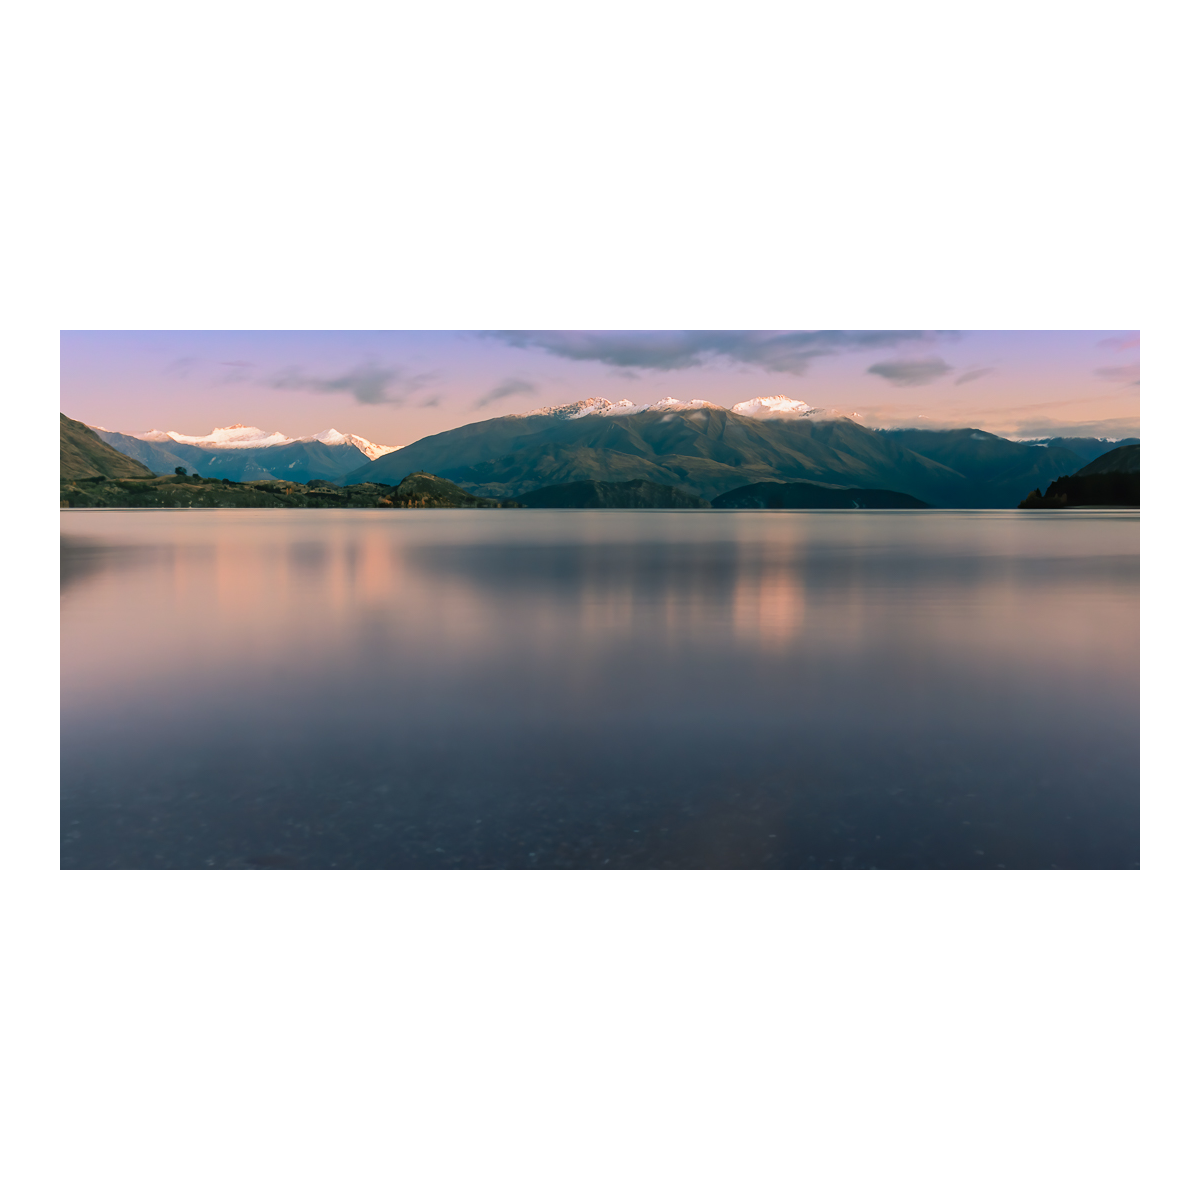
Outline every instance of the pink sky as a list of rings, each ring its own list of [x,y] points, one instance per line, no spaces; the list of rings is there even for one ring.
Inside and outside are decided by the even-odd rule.
[[[1139,334],[1131,331],[838,331],[770,333],[722,332],[562,332],[520,333],[341,331],[130,332],[80,331],[61,334],[61,410],[73,419],[131,433],[155,428],[195,434],[238,422],[298,437],[332,427],[386,444],[399,444],[477,420],[596,396],[645,402],[668,396],[731,405],[755,396],[783,394],[817,407],[833,408],[873,426],[979,427],[1009,437],[1081,434],[1118,437],[1139,435]]]

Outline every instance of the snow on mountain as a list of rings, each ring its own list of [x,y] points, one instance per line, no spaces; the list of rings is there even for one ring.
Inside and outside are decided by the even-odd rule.
[[[647,404],[640,404],[624,399],[614,403],[602,397],[590,397],[585,400],[558,406],[547,406],[520,414],[525,417],[534,416],[553,416],[562,420],[573,420],[588,416],[621,416],[650,411],[677,410],[692,410],[702,408],[719,408],[723,406],[697,399],[684,402],[671,397]]]
[[[279,432],[269,433],[256,427],[235,424],[230,426],[217,428],[205,435],[189,435],[174,431],[153,430],[144,432],[121,431],[142,440],[156,442],[173,441],[202,448],[227,449],[260,448],[296,441]]]
[[[169,442],[178,440],[172,434],[155,429],[148,431],[119,431],[125,436],[132,437],[149,442]]]
[[[520,414],[522,416],[553,416],[562,420],[572,420],[594,415],[612,416],[625,415],[645,410],[646,405],[638,405],[626,399],[616,402],[612,402],[602,397],[589,397],[588,399],[557,406],[546,406]]]
[[[763,419],[775,418],[794,419],[820,411],[802,401],[796,401],[782,395],[765,397],[757,397],[733,406],[731,411],[742,416]]]
[[[681,401],[671,397],[666,397],[646,407],[646,411],[663,411],[694,410],[706,408],[715,409],[724,407],[701,399],[694,399],[690,401]]]
[[[339,433],[335,428],[331,428],[314,435],[315,440],[327,445],[349,444],[355,446],[373,461],[384,455],[404,447],[400,445],[381,445],[356,435]],[[311,440],[306,437],[298,440]]]
[[[354,445],[369,458],[373,460],[402,447],[381,445],[353,434],[343,434],[331,428],[314,435],[290,437],[278,431],[271,433],[256,427],[236,424],[217,428],[205,435],[189,435],[174,431],[155,430],[140,432],[126,432],[128,436],[151,442],[174,442],[209,449],[229,450],[242,449],[257,449],[315,441],[328,445]]]

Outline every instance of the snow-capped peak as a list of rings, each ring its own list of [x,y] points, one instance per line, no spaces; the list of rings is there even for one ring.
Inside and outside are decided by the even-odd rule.
[[[350,444],[355,446],[372,460],[402,448],[402,445],[381,445],[368,440],[357,435],[343,434],[332,427],[315,435],[315,439],[325,445]]]
[[[256,427],[239,424],[216,428],[211,433],[203,435],[189,435],[170,430],[165,434],[157,430],[131,435],[150,441],[161,441],[170,439],[180,443],[206,448],[221,449],[257,448],[288,443],[295,440],[279,432],[271,433]]]
[[[156,429],[147,431],[120,431],[126,435],[141,440],[151,442],[163,442],[176,440],[170,433]]]
[[[626,399],[614,402],[602,397],[589,397],[588,399],[557,406],[547,406],[524,413],[520,416],[552,416],[562,420],[573,420],[589,416],[616,417],[651,411],[710,408],[722,407],[703,400],[680,401],[672,397],[666,397],[654,403],[636,403]]]
[[[557,406],[546,406],[521,414],[523,416],[552,416],[562,420],[573,420],[588,416],[619,416],[643,411],[646,406],[636,404],[626,399],[614,402],[602,397],[590,397],[584,400]]]
[[[818,411],[804,402],[794,400],[782,395],[765,397],[757,397],[733,406],[732,411],[741,416],[762,419],[778,418],[789,419],[799,418]]]
[[[723,406],[699,399],[693,399],[689,401],[681,401],[669,396],[645,407],[649,411],[672,410],[694,410],[706,408],[713,409],[719,409]]]
[[[279,432],[268,433],[260,428],[239,424],[214,429],[211,433],[203,435],[189,435],[174,431],[153,430],[140,432],[129,431],[126,435],[150,442],[175,442],[210,449],[226,450],[260,448],[316,441],[326,445],[354,445],[372,461],[402,447],[378,444],[357,435],[345,434],[331,428],[314,435],[290,437]]]

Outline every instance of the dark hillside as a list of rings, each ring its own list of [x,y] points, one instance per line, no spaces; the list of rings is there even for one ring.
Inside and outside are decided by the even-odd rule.
[[[481,498],[467,492],[453,482],[425,472],[414,472],[405,478],[387,497],[389,503],[397,507],[444,508],[492,508],[501,506],[495,499]]]
[[[1073,448],[1044,446],[1011,441],[979,429],[964,428],[951,430],[929,430],[915,429],[882,431],[883,436],[955,471],[971,483],[960,503],[970,507],[1011,507],[1014,495],[1022,495],[1048,477],[1074,471],[1086,461]]]
[[[542,486],[591,480],[626,481],[637,478],[691,490],[708,499],[746,483],[802,478],[814,481],[906,491],[939,503],[958,502],[971,486],[961,475],[849,420],[811,421],[772,421],[743,417],[716,406],[692,410],[654,410],[626,416],[591,416],[569,421],[552,417],[500,418],[433,435],[385,456],[346,478],[391,482],[414,470],[432,471],[487,495],[521,494]]]
[[[1140,474],[1140,443],[1117,448],[1101,455],[1076,472],[1075,478],[1110,473],[1121,473]]]
[[[1140,507],[1140,444],[1120,446],[1101,455],[1071,476],[1061,476],[1047,486],[1044,496],[1040,489],[1035,489],[1017,506],[1021,508],[1062,508],[1076,506],[1099,506]]]
[[[792,509],[894,509],[927,508],[931,506],[910,495],[888,490],[850,488],[801,482],[788,483],[759,483],[736,489],[714,499],[711,506],[718,508]]]
[[[425,475],[412,475],[395,488],[373,483],[342,486],[317,478],[302,484],[284,480],[243,483],[222,479],[173,474],[149,479],[103,479],[63,480],[60,489],[60,506],[72,508],[348,508],[404,509],[419,508],[483,508],[520,507],[514,503],[477,498],[447,480]]]
[[[1091,461],[1108,450],[1128,445],[1138,445],[1141,439],[1134,437],[1112,441],[1095,437],[1056,437],[1042,439],[1022,439],[1023,444],[1042,444],[1049,448],[1059,448],[1068,450],[1074,453],[1085,463]]]
[[[553,485],[522,494],[520,500],[521,505],[533,508],[709,508],[708,502],[700,497],[677,488],[655,483],[645,479],[636,479],[624,482],[612,483],[591,480]]]
[[[144,464],[108,446],[87,425],[71,419],[60,413],[60,479],[69,480],[102,477],[108,479],[124,478],[128,479],[152,477],[152,473]]]

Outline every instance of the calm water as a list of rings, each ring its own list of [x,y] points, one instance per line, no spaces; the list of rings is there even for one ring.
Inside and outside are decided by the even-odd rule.
[[[269,511],[65,512],[62,517],[62,865],[71,868],[1132,868],[1138,864],[1138,515],[1095,512],[691,512],[417,511],[413,512]]]

